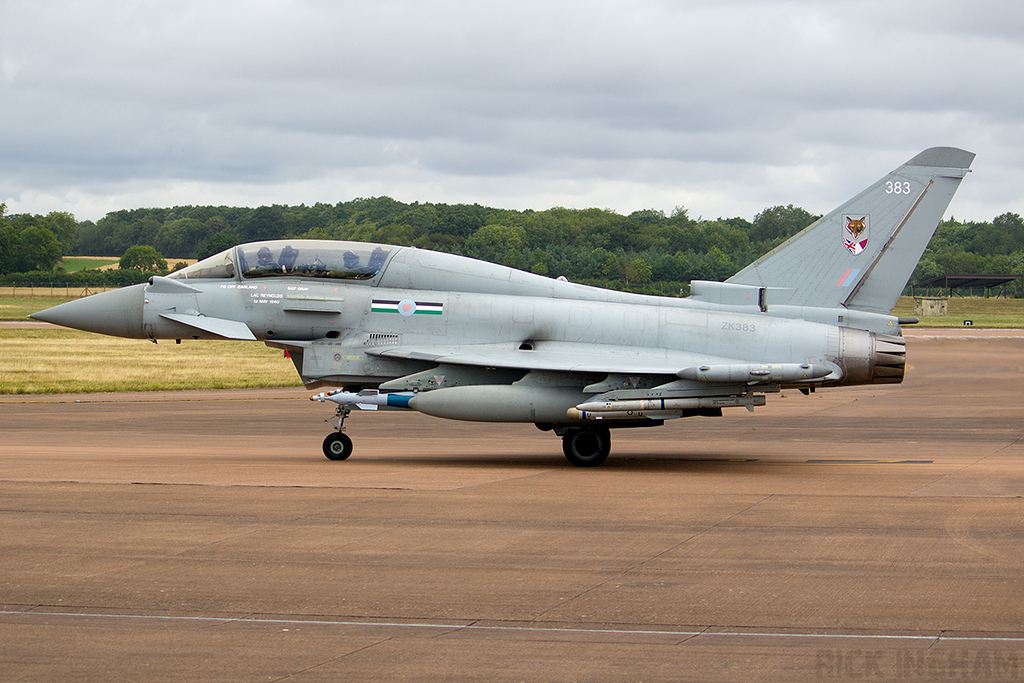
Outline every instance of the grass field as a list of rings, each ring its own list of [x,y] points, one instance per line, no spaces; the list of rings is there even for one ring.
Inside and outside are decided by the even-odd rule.
[[[120,259],[116,257],[67,257],[60,263],[66,272],[77,272],[87,269],[99,269],[119,264]]]
[[[0,329],[0,394],[86,393],[94,392],[247,388],[300,386],[293,364],[281,352],[256,342],[224,341],[186,341],[180,345],[168,340],[155,345],[149,341],[120,339],[71,330],[30,328],[26,329]],[[948,316],[924,318],[918,327],[962,327],[965,319],[972,320],[975,328],[1024,328],[1024,300],[1009,299],[955,298],[948,301]],[[0,319],[23,320],[28,314],[67,300],[66,298],[0,298]],[[913,316],[913,300],[904,296],[893,313],[900,316]]]
[[[121,339],[72,330],[37,329],[15,330],[0,328],[0,394],[77,393],[127,391],[217,389],[293,386],[301,385],[292,362],[283,356],[283,352],[255,342],[188,340],[179,345],[170,340],[154,344],[150,341]]]
[[[1024,328],[1024,299],[1010,299],[971,297],[953,297],[948,300],[947,315],[938,317],[922,317],[920,323],[915,327],[937,327],[941,328],[962,327],[966,319],[972,321],[974,327],[989,328]],[[894,311],[894,315],[910,317],[914,316],[914,300],[910,297],[901,297]]]

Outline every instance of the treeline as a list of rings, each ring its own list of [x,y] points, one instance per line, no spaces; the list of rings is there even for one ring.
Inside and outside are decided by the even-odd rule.
[[[963,274],[1024,274],[1024,219],[1016,213],[1004,213],[989,222],[975,222],[961,223],[953,219],[941,223],[921,259],[910,282],[917,282],[940,275]],[[1013,290],[1018,297],[1021,293],[1017,288]]]
[[[463,204],[402,203],[386,196],[329,204],[289,206],[275,205],[256,208],[193,206],[115,211],[97,221],[76,222],[70,214],[54,212],[45,216],[5,216],[0,226],[0,274],[26,269],[58,273],[59,255],[47,269],[45,259],[26,260],[5,245],[24,247],[49,231],[63,255],[121,255],[133,247],[150,247],[172,264],[175,259],[204,258],[238,243],[277,238],[313,238],[355,240],[413,246],[474,257],[553,277],[563,275],[576,282],[674,295],[692,279],[724,280],[820,217],[794,205],[769,207],[749,221],[742,218],[694,219],[680,206],[670,214],[652,208],[623,215],[610,210],[553,208],[543,211],[518,211]],[[965,272],[1024,273],[1024,219],[1008,212],[987,223],[962,223],[952,220],[941,223],[911,282],[935,275]]]
[[[52,212],[45,216],[29,214],[6,216],[6,204],[0,202],[0,269],[0,274],[6,273],[53,270],[64,254],[71,254],[78,246],[78,223],[72,214],[64,212]]]
[[[652,209],[625,215],[602,209],[576,210],[557,208],[541,211],[513,211],[470,205],[404,203],[385,197],[309,206],[265,206],[254,209],[219,207],[182,207],[113,212],[95,223],[80,223],[78,252],[116,254],[133,244],[151,245],[167,259],[208,256],[236,243],[288,237],[352,240],[413,246],[474,257],[541,274],[607,286],[667,288],[670,292],[692,279],[722,279],[818,218],[794,206],[767,209],[751,222],[738,218],[712,221],[691,219],[682,208],[669,215]]]

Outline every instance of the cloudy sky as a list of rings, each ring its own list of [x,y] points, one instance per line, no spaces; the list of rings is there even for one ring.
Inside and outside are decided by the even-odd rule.
[[[1017,2],[930,0],[871,1],[583,0],[498,1],[422,0],[83,1],[5,0],[0,7],[0,198],[12,213],[68,210],[81,219],[96,219],[114,209],[187,204],[329,203],[384,194],[406,202],[470,202],[506,208],[597,207],[628,213],[637,209],[686,207],[692,217],[742,216],[749,219],[766,206],[791,203],[824,213],[926,147],[958,146],[979,154],[949,211],[959,219],[986,220],[1006,211],[1024,213],[1024,13]]]

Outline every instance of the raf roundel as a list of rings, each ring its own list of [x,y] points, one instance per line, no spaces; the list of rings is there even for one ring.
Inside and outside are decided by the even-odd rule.
[[[402,315],[407,317],[415,314],[417,306],[416,307],[416,302],[410,299],[404,299],[398,303],[398,312]]]

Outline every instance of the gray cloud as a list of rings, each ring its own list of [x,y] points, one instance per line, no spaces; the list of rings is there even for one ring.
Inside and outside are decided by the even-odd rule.
[[[1022,148],[1024,21],[1012,3],[900,2],[577,2],[311,2],[118,2],[5,3],[0,13],[6,36],[1,46],[0,196],[12,211],[71,210],[84,219],[135,205],[336,201],[386,193],[407,201],[468,201],[515,208],[595,205],[625,211],[686,205],[693,214],[748,216],[767,206],[791,202],[822,212],[928,145],[958,145],[979,153],[976,169],[951,207],[961,218],[986,219],[1004,211],[1024,212]]]

